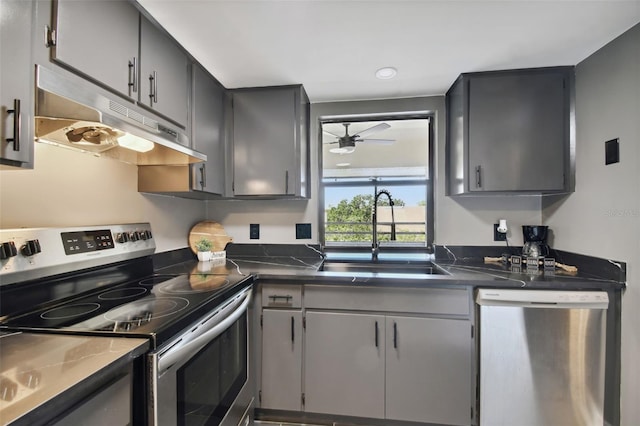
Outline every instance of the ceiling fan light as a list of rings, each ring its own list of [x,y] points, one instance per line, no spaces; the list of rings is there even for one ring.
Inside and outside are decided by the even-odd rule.
[[[340,147],[332,148],[329,150],[331,153],[340,154],[350,154],[354,152],[356,147],[352,146],[343,146],[345,147]]]
[[[394,78],[397,74],[397,69],[393,67],[384,67],[379,69],[378,69],[375,74],[378,79],[387,80],[385,79],[390,79]]]

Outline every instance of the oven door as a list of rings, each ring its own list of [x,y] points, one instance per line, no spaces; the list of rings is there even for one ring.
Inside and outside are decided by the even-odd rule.
[[[155,425],[199,426],[204,425],[235,425],[249,423],[253,399],[249,367],[248,307],[251,299],[251,287],[236,295],[185,331],[185,333],[149,355],[151,368],[150,417]]]

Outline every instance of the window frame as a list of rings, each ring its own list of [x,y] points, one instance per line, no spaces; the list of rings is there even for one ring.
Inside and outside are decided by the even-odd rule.
[[[435,222],[434,189],[435,144],[435,135],[434,126],[436,117],[434,112],[404,112],[406,113],[383,114],[366,114],[318,117],[318,194],[318,236],[321,247],[326,251],[351,251],[370,250],[370,247],[352,245],[326,244],[325,231],[325,186],[337,187],[370,186],[389,187],[392,193],[393,186],[412,184],[420,181],[424,182],[426,193],[426,236],[424,246],[419,245],[405,246],[389,246],[385,245],[384,249],[388,251],[413,251],[424,249],[429,253],[433,252]],[[412,119],[429,119],[428,132],[428,145],[427,176],[422,179],[412,179],[414,178],[387,180],[375,180],[367,182],[345,179],[341,181],[325,182],[323,164],[323,146],[322,141],[324,124],[329,123],[372,121],[389,121],[410,120]]]

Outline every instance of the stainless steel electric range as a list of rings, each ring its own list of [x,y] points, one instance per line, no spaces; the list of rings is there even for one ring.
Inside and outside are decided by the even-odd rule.
[[[120,225],[96,226],[58,229],[48,228],[0,230],[0,329],[38,332],[100,336],[143,337],[150,340],[152,351],[147,355],[146,369],[137,376],[138,391],[145,393],[148,407],[141,422],[157,425],[228,425],[249,424],[253,400],[248,358],[249,348],[248,330],[252,287],[251,278],[237,274],[213,274],[196,272],[176,275],[155,274],[151,255],[155,250],[155,241],[149,223]]]

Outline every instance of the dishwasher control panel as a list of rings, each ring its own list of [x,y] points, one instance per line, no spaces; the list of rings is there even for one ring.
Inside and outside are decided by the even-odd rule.
[[[483,306],[501,306],[553,308],[566,308],[607,309],[609,300],[608,295],[605,291],[572,291],[550,290],[530,290],[508,289],[478,289],[476,297],[476,304]]]

